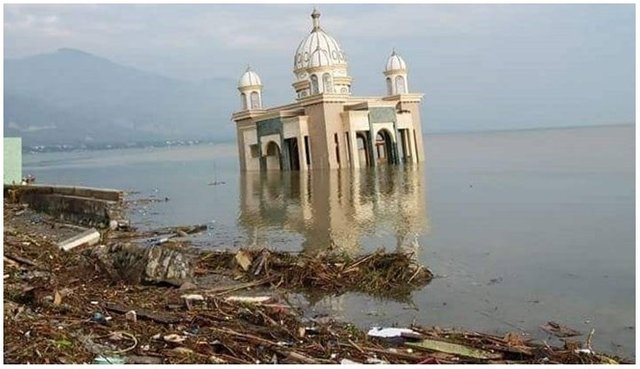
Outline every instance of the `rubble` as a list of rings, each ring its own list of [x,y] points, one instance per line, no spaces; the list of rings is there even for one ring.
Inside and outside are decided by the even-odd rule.
[[[166,283],[178,286],[190,281],[193,276],[193,267],[189,256],[182,249],[169,246],[158,246],[146,247],[133,243],[115,243],[109,246],[102,246],[86,250],[83,254],[91,264],[97,265],[112,281],[120,280],[131,283],[147,282],[152,283]]]
[[[584,344],[565,343],[564,347],[555,347],[527,340],[516,334],[501,336],[412,325],[391,340],[381,337],[370,337],[367,332],[351,324],[330,319],[309,319],[296,307],[287,302],[286,292],[308,289],[333,294],[354,290],[375,294],[381,291],[402,296],[430,281],[431,273],[407,255],[377,253],[355,257],[325,254],[301,255],[264,250],[245,250],[252,259],[245,269],[235,263],[236,252],[196,253],[180,247],[128,245],[122,234],[109,234],[103,245],[91,249],[62,251],[55,244],[69,236],[70,230],[30,223],[31,209],[15,217],[16,207],[5,206],[4,254],[11,260],[25,259],[32,262],[5,263],[4,296],[4,362],[8,364],[103,363],[222,364],[288,363],[297,364],[379,363],[403,364],[436,363],[627,363],[623,359],[598,353],[589,346],[592,333]],[[188,295],[177,280],[190,278],[194,273]],[[198,303],[185,307],[185,295],[197,296]],[[187,264],[169,272],[166,263]],[[211,279],[209,284],[202,282],[205,277]]]

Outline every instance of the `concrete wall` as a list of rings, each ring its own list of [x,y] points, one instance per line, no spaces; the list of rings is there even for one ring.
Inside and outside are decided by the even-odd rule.
[[[328,148],[324,111],[322,102],[304,107],[308,118],[308,127],[311,156],[311,167],[314,169],[325,169],[329,168],[330,159],[328,156]]]
[[[349,162],[347,150],[345,133],[343,129],[342,114],[344,110],[343,104],[339,102],[326,102],[322,104],[324,109],[324,116],[326,131],[326,135],[327,151],[329,163],[329,168],[349,167]],[[336,134],[337,136],[338,153],[336,153]]]
[[[20,184],[22,180],[22,142],[20,137],[8,137],[4,139],[4,177],[3,184]]]
[[[245,170],[252,171],[260,171],[260,163],[259,150],[257,150],[257,156],[255,156],[251,149],[252,144],[258,146],[257,132],[256,128],[249,128],[242,131],[244,143],[244,149],[239,151],[243,152],[245,168]]]
[[[238,153],[240,168],[241,171],[247,171],[247,156],[249,157],[251,156],[250,152],[245,152],[246,145],[245,140],[244,130],[252,126],[252,123],[250,119],[245,119],[237,122],[237,135],[236,133],[237,141]]]
[[[107,227],[111,220],[120,221],[124,219],[123,205],[124,193],[117,190],[77,187],[38,185],[6,185],[4,189],[4,195],[10,202],[27,203],[32,209],[49,214],[61,220],[83,225],[94,226],[100,228]]]

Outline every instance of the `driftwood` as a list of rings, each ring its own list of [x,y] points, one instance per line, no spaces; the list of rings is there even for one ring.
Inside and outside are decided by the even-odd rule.
[[[326,254],[308,255],[274,251],[266,249],[242,249],[236,252],[217,252],[203,253],[198,262],[198,269],[203,273],[236,267],[248,280],[259,280],[270,279],[272,286],[316,294],[338,294],[350,291],[364,292],[369,294],[406,300],[414,289],[424,287],[432,278],[432,273],[416,261],[411,254],[378,252],[353,258],[344,255]]]
[[[34,262],[26,258],[21,257],[17,255],[14,255],[9,253],[5,253],[4,256],[9,259],[10,259],[19,263],[25,264],[31,266],[35,266],[38,265]]]

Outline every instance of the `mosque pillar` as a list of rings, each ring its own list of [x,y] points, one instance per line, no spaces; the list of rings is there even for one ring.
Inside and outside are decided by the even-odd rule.
[[[351,129],[348,132],[350,144],[348,148],[350,151],[351,164],[352,168],[360,168],[361,166],[358,149],[358,144],[356,132]]]
[[[412,163],[416,163],[415,142],[414,143],[413,133],[413,129],[407,129],[405,130],[404,131],[404,135],[405,133],[407,139],[406,142],[408,146],[408,151],[410,154],[410,158],[409,162]]]
[[[300,169],[300,171],[304,171],[308,170],[304,145],[305,145],[304,140],[304,136],[300,133],[297,137],[298,145],[297,145]]]

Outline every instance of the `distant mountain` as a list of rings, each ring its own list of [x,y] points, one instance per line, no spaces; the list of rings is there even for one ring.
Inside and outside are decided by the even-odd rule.
[[[107,59],[74,49],[60,49],[53,53],[37,55],[21,59],[6,59],[4,74],[4,136],[22,136],[24,146],[55,144],[73,144],[91,142],[113,142],[146,141],[170,139],[231,139],[235,132],[229,118],[236,105],[235,81],[231,79],[213,79],[196,83],[173,79],[115,63]]]

